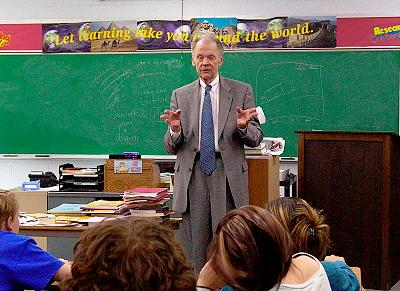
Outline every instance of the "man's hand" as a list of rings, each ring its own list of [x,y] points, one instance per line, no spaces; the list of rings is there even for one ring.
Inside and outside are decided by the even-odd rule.
[[[236,110],[237,124],[238,128],[242,128],[240,129],[246,128],[252,117],[258,116],[257,115],[256,108],[253,107],[253,108],[246,109],[244,110],[239,107],[237,107]]]
[[[168,124],[173,132],[179,132],[181,129],[180,120],[181,110],[179,109],[175,112],[171,110],[165,110],[163,114],[160,117],[160,119],[165,121],[166,124]]]

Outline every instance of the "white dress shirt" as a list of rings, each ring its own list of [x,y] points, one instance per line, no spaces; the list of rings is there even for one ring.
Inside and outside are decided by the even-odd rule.
[[[216,77],[210,84],[212,87],[210,93],[212,108],[213,121],[214,131],[214,137],[215,151],[217,152],[219,151],[218,140],[218,125],[219,103],[219,97],[220,93],[219,86],[219,81],[220,79],[218,74]],[[204,103],[205,87],[207,86],[203,80],[199,78],[200,84],[200,92],[199,92],[201,99],[200,98],[199,119],[199,149],[200,151],[201,135],[201,126],[203,103]],[[170,127],[170,133],[172,138],[176,140],[180,136],[181,131],[177,132],[173,132]]]

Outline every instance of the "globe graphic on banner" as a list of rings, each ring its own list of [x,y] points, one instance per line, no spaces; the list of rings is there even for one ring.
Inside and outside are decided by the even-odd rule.
[[[239,33],[240,40],[241,42],[245,42],[246,34],[250,33],[250,31],[248,27],[245,23],[238,23],[237,26],[237,30]]]
[[[82,25],[79,30],[79,35],[80,35],[82,40],[87,40],[85,41],[90,42],[89,40],[89,36],[91,32],[91,25],[90,23],[86,23]]]
[[[143,22],[138,25],[137,30],[140,31],[137,38],[138,42],[139,43],[143,45],[147,45],[151,43],[153,40],[152,38],[148,37],[149,35],[150,29],[152,28],[151,24],[150,24],[146,22]],[[145,37],[144,38],[144,33],[147,36]]]
[[[45,51],[57,51],[58,48],[57,47],[55,43],[56,41],[56,39],[59,34],[58,30],[51,30],[47,32],[46,32],[43,38],[43,47]]]
[[[277,30],[283,30],[285,27],[285,21],[282,19],[275,19],[271,21],[270,21],[267,26],[267,32],[269,32]]]
[[[179,38],[173,41],[180,47],[187,45],[190,43],[190,26],[188,25],[182,25],[176,29],[174,33],[175,35],[179,35]]]

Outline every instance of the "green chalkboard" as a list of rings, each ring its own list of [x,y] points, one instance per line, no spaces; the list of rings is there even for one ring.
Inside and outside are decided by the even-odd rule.
[[[163,154],[162,137],[166,129],[165,124],[159,120],[160,113],[168,106],[172,90],[195,79],[196,75],[190,61],[190,54],[180,52],[168,53],[102,54],[46,55],[0,55],[0,153],[95,154],[106,154],[127,151],[139,151],[145,154]],[[303,52],[230,52],[225,54],[225,63],[221,69],[222,75],[249,83],[253,86],[257,105],[263,108],[268,121],[263,127],[266,136],[283,136],[286,140],[285,156],[297,156],[296,136],[292,131],[310,129],[392,131],[398,133],[399,117],[399,83],[400,51],[355,51]]]
[[[265,136],[284,137],[286,141],[284,156],[297,156],[297,135],[292,131],[297,130],[335,130],[384,131],[399,132],[399,83],[400,51],[328,51],[326,52],[266,52],[233,54],[226,58],[224,72],[230,72],[230,76],[252,84],[256,98],[256,104],[262,107],[268,121],[262,126]]]

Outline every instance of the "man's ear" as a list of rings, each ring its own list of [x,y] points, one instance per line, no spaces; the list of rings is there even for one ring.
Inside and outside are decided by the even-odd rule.
[[[193,55],[191,59],[192,61],[192,66],[195,67],[196,67],[193,57]]]

